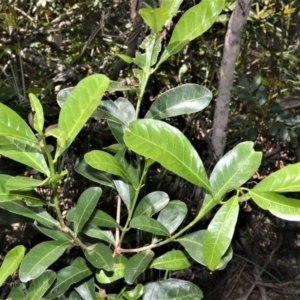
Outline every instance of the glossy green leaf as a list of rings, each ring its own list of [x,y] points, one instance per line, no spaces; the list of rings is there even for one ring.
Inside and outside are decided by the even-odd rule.
[[[38,277],[53,263],[61,256],[70,244],[70,242],[66,241],[47,241],[39,244],[35,246],[27,253],[22,262],[20,266],[19,273],[20,280],[23,282],[27,282]]]
[[[126,125],[126,120],[124,120],[124,117],[121,111],[116,103],[110,100],[106,100],[102,101],[93,114],[93,117],[97,118],[106,119],[122,125]]]
[[[41,135],[43,133],[44,123],[44,115],[43,108],[39,100],[35,95],[30,93],[29,96],[29,98],[31,106],[32,111],[36,114],[34,114],[33,126],[36,131]]]
[[[71,285],[79,282],[83,280],[94,273],[92,271],[85,260],[81,257],[77,257],[70,266],[60,269],[57,273],[57,278],[54,285],[45,296],[45,299],[56,299],[67,291]]]
[[[26,300],[32,300],[41,299],[53,283],[55,281],[56,275],[54,271],[51,270],[47,270],[31,282],[30,286],[27,293]]]
[[[44,181],[35,179],[33,178],[21,176],[15,176],[17,177],[12,177],[7,181],[5,186],[9,191],[16,190],[30,190],[35,188],[44,184]]]
[[[159,61],[158,66],[172,55],[176,54],[180,51],[191,41],[201,35],[211,27],[220,13],[223,9],[225,5],[225,0],[202,0],[200,3],[192,7],[186,11],[176,24],[169,42]]]
[[[160,211],[168,204],[169,200],[170,200],[168,195],[164,192],[159,191],[155,191],[143,197],[137,206],[134,213],[133,217],[142,216],[146,216],[150,217],[154,215],[156,213]]]
[[[143,295],[144,287],[141,283],[140,283],[136,285],[135,288],[129,291],[124,292],[122,295],[126,300],[138,300]]]
[[[50,227],[40,224],[35,221],[34,223],[36,228],[45,235],[51,238],[51,239],[63,241],[71,241],[68,235],[60,230],[59,227]]]
[[[203,186],[206,190],[210,191],[211,189],[203,164],[197,152],[183,133],[174,127],[162,121],[149,119],[139,120],[131,122],[125,133],[124,140],[128,147],[137,153],[160,163],[164,167],[179,176],[196,185]]]
[[[157,220],[167,228],[170,234],[171,234],[177,230],[177,229],[182,223],[187,213],[187,207],[185,203],[181,201],[177,200],[172,200],[174,201],[169,202],[166,207],[161,210],[158,216]]]
[[[26,294],[25,296],[24,290],[26,290],[26,285],[24,284],[20,284],[17,286],[13,287],[8,296],[8,300],[20,299],[21,300],[26,299]]]
[[[184,0],[163,0],[161,4],[161,7],[164,7],[168,9],[170,15],[171,15],[175,14],[178,10],[180,6],[183,1]]]
[[[130,227],[142,230],[156,235],[165,236],[169,236],[169,233],[166,227],[159,222],[152,218],[147,216],[137,216],[132,219],[130,223]]]
[[[164,7],[160,7],[155,9],[143,8],[139,10],[139,13],[142,17],[145,22],[155,34],[156,35],[158,35],[165,23],[170,17],[169,10]]]
[[[81,297],[82,299],[87,300],[94,300],[96,295],[95,288],[95,282],[93,277],[89,278],[91,279],[86,280],[81,284],[74,287],[76,291]]]
[[[100,197],[102,193],[102,189],[98,187],[91,187],[87,189],[80,195],[80,196],[78,200],[74,215],[74,234],[77,236],[94,211]]]
[[[113,258],[112,253],[109,247],[103,244],[98,243],[92,245],[88,247],[84,251],[85,256],[87,259],[94,267],[105,270],[110,271],[113,269],[114,262]]]
[[[33,168],[48,176],[51,174],[43,155],[36,137],[30,128],[22,118],[15,112],[11,109],[4,105],[5,104],[0,103],[0,154]]]
[[[150,268],[152,268],[160,270],[169,270],[173,271],[185,269],[191,266],[191,262],[187,256],[183,251],[179,250],[173,250],[168,252],[157,258],[151,263]]]
[[[281,193],[288,192],[296,192],[300,191],[300,163],[295,163],[297,164],[292,164],[285,167],[267,176],[252,189],[256,191],[273,192],[277,192]]]
[[[2,262],[0,269],[0,286],[4,285],[3,284],[10,275],[16,271],[24,256],[25,252],[25,247],[21,245],[17,245],[19,246],[16,246],[7,253]]]
[[[5,202],[0,202],[0,207],[4,209],[13,213],[21,215],[37,221],[41,223],[41,224],[53,226],[59,226],[59,222],[52,217],[46,210],[40,207],[29,207],[24,204],[23,201],[9,201]]]
[[[109,152],[114,153],[118,153],[116,152],[122,151],[126,149],[126,146],[124,144],[120,144],[116,143],[118,144],[113,144],[107,147],[103,147],[102,149]]]
[[[120,229],[120,225],[116,222],[114,218],[113,218],[102,210],[95,210],[93,214],[90,219],[90,223],[102,227],[108,227],[115,228],[119,227]]]
[[[233,236],[237,220],[239,211],[238,197],[239,196],[235,195],[225,202],[215,215],[209,225],[205,234],[203,245],[203,256],[207,266],[211,271],[215,270],[218,266],[220,262],[223,255],[224,255],[230,244]]]
[[[133,284],[136,278],[143,272],[144,272],[152,260],[154,256],[154,252],[150,250],[146,251],[143,251],[136,254],[129,259],[125,267],[124,273],[124,277],[125,281],[129,284]]]
[[[249,193],[254,202],[261,208],[269,211],[274,215],[279,218],[290,221],[300,221],[300,200],[288,198],[282,195],[271,192],[265,192],[258,190],[249,190]]]
[[[117,190],[122,200],[127,208],[127,210],[131,210],[133,203],[135,195],[135,191],[132,185],[128,184],[125,182],[121,180],[114,180],[114,183]]]
[[[57,99],[56,97],[57,103],[61,108],[63,106],[70,93],[71,93],[74,88],[75,87],[69,87],[67,88],[61,89],[57,94]]]
[[[203,298],[203,294],[199,287],[191,282],[178,279],[166,279],[168,280],[163,280],[146,284],[144,288],[143,300],[155,300],[159,299],[170,300],[199,300]]]
[[[206,230],[201,230],[188,234],[176,240],[184,247],[184,248],[192,258],[200,264],[206,266],[206,264],[203,257],[203,242]],[[216,270],[220,270],[224,269],[228,262],[231,260],[233,252],[231,246],[227,252],[221,260]]]
[[[130,64],[133,62],[132,56],[131,58],[130,56],[123,54],[117,54],[117,56],[127,63]]]
[[[253,147],[254,143],[252,142],[243,142],[234,147],[234,148],[223,156],[218,162],[214,168],[210,176],[210,182],[213,189],[213,193],[215,198],[220,200],[227,192],[232,190],[238,188],[248,180],[249,180],[258,168],[261,162],[262,157],[262,153],[254,151]]]
[[[108,173],[97,170],[88,165],[83,158],[81,158],[76,162],[75,167],[75,171],[90,180],[97,183],[114,188],[114,185],[112,175]]]
[[[71,144],[84,125],[87,121],[92,115],[100,101],[103,95],[109,84],[109,79],[104,75],[95,74],[81,80],[68,96],[62,108],[59,116],[58,125],[58,129],[66,134],[66,139],[64,147],[58,147],[54,158],[58,158]]]
[[[195,84],[187,84],[171,89],[161,94],[155,101],[152,105],[149,110],[146,114],[145,118],[162,119],[176,116],[185,114],[189,114],[197,112],[203,110],[210,102],[212,98],[212,93],[206,88],[202,86]]]
[[[87,224],[83,229],[83,232],[88,236],[105,241],[111,244],[115,244],[115,241],[114,236],[112,232],[108,230],[103,230],[99,229],[96,225],[91,224]]]
[[[127,264],[127,259],[125,256],[121,255],[117,255],[112,259],[114,259],[114,263],[113,270],[109,271],[108,271],[101,269],[98,274],[97,272],[95,275],[98,282],[102,284],[108,284],[113,282],[119,279],[124,277],[124,273],[126,262]]]
[[[113,174],[121,177],[130,181],[130,178],[126,171],[123,167],[117,160],[115,157],[108,153],[103,151],[98,150],[94,150],[84,155],[84,157],[85,161],[92,167],[98,170]]]

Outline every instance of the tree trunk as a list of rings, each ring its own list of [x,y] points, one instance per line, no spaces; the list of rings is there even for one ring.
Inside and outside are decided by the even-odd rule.
[[[226,130],[228,122],[229,107],[231,96],[231,89],[233,81],[236,60],[237,60],[242,33],[249,14],[250,8],[253,0],[237,0],[236,5],[229,21],[228,28],[226,33],[221,66],[220,75],[220,79],[218,89],[218,93],[214,115],[212,134],[212,145],[217,160],[223,156],[226,143]]]

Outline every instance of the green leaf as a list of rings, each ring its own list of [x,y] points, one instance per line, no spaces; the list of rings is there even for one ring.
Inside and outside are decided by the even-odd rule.
[[[129,291],[124,292],[122,295],[125,299],[130,300],[136,300],[140,299],[140,298],[143,294],[144,286],[140,283],[136,285],[135,288]]]
[[[135,91],[136,89],[134,87],[123,84],[117,81],[113,81],[111,80],[109,85],[107,89],[107,91],[113,92],[118,91]],[[126,55],[122,54],[118,54],[118,56],[124,60],[123,58],[130,58],[130,63],[132,63],[132,58]],[[106,101],[103,101],[100,103],[104,102]]]
[[[100,197],[102,193],[102,189],[98,187],[91,187],[87,189],[80,195],[80,196],[78,200],[74,215],[74,232],[75,236],[77,236],[94,211]]]
[[[34,134],[30,128],[22,118],[16,113],[11,109],[4,105],[5,104],[0,103],[0,154],[19,162],[39,171],[44,174],[48,176],[50,175],[50,172],[41,150],[38,142]]]
[[[206,31],[213,25],[216,19],[225,6],[225,0],[202,0],[200,3],[187,10],[179,20],[176,25],[174,29],[170,40],[158,63],[157,67],[163,62],[171,56],[177,53],[183,49],[189,42],[203,34]]]
[[[44,184],[45,181],[39,180],[33,178],[21,176],[15,176],[17,177],[12,177],[7,181],[5,186],[7,190],[11,191],[16,190],[24,190],[24,191],[33,189]]]
[[[112,175],[108,173],[97,170],[93,168],[86,163],[83,158],[81,158],[76,162],[75,167],[75,171],[90,180],[97,183],[114,188],[115,188],[114,185]]]
[[[167,8],[163,7],[160,7],[153,10],[148,8],[143,8],[139,10],[139,13],[142,17],[145,22],[155,34],[156,35],[158,35],[167,20],[171,17]]]
[[[128,184],[121,180],[114,180],[114,183],[117,190],[126,207],[127,207],[127,210],[131,210],[133,203],[135,195],[135,191],[132,185]]]
[[[102,269],[109,271],[113,270],[114,261],[113,258],[110,248],[103,244],[98,243],[90,246],[85,249],[84,252],[85,256],[87,259],[93,266],[97,268]]]
[[[57,147],[55,158],[56,159],[69,147],[86,122],[92,115],[100,101],[103,95],[109,84],[109,79],[104,75],[95,74],[81,80],[68,96],[62,108],[59,116],[58,125],[58,129],[66,134],[66,139],[64,147]]]
[[[93,274],[93,273],[85,260],[86,259],[80,258],[82,257],[77,257],[72,263],[70,266],[60,269],[57,274],[57,278],[53,287],[49,291],[45,297],[45,299],[56,299],[62,295],[68,290],[71,285],[79,282],[83,280],[89,276]]]
[[[124,277],[125,281],[129,284],[133,284],[136,278],[143,272],[144,272],[152,260],[154,256],[154,252],[150,250],[146,251],[143,251],[136,254],[129,259],[125,267],[124,273]]]
[[[168,204],[169,200],[170,200],[168,195],[164,192],[159,191],[155,191],[143,197],[137,206],[134,213],[133,217],[142,216],[146,216],[150,217],[161,210]]]
[[[149,119],[137,120],[130,123],[129,128],[125,131],[124,140],[128,147],[137,153],[160,163],[164,167],[179,176],[196,185],[203,186],[206,190],[210,191],[211,189],[203,164],[197,152],[182,132],[170,125],[161,121]]]
[[[131,58],[130,56],[123,54],[117,54],[117,56],[127,63],[130,64],[133,62],[132,56]]]
[[[177,200],[172,200],[174,201],[169,202],[166,207],[161,210],[158,216],[157,220],[167,228],[170,234],[171,234],[176,231],[183,221],[187,213],[187,207],[185,203],[181,201]]]
[[[41,299],[43,296],[53,283],[56,277],[55,271],[47,270],[45,272],[38,277],[32,281],[28,290],[26,299],[28,300],[32,300]]]
[[[210,176],[210,182],[213,189],[214,198],[219,200],[228,192],[234,189],[238,188],[248,180],[254,173],[258,168],[261,162],[262,157],[262,153],[254,151],[253,148],[254,142],[243,142],[234,147],[234,148],[223,156],[218,162],[214,168]]]
[[[169,232],[166,227],[154,219],[151,218],[146,216],[138,216],[134,218],[133,218],[130,223],[130,227],[142,230],[156,235],[165,236],[169,236]]]
[[[82,299],[87,300],[94,300],[96,296],[95,287],[95,282],[93,277],[92,277],[89,279],[84,281],[83,283],[78,286],[76,286],[74,287],[76,291],[81,297]]]
[[[168,252],[157,258],[151,263],[150,268],[158,269],[159,270],[169,270],[173,271],[185,269],[191,266],[189,259],[183,251],[179,250],[173,250]]]
[[[163,0],[161,4],[161,7],[164,7],[168,9],[169,13],[171,16],[175,14],[178,10],[180,6],[183,1],[184,0]]]
[[[206,266],[206,264],[203,257],[203,242],[206,230],[200,230],[184,236],[176,240],[178,241],[184,248],[192,258],[200,264]],[[227,264],[232,257],[233,252],[231,246],[228,251],[222,259],[217,268],[217,270],[221,270],[224,269]]]
[[[19,285],[14,287],[10,292],[7,300],[22,299],[22,300],[27,298],[24,292],[27,288],[25,284],[19,284]]]
[[[126,149],[126,146],[124,144],[120,144],[116,143],[118,144],[113,144],[107,147],[103,147],[102,149],[109,152],[114,153],[118,153],[116,152],[122,151]]]
[[[88,224],[83,228],[83,232],[88,236],[102,240],[107,242],[111,244],[114,244],[115,242],[114,236],[112,232],[108,230],[102,230],[100,229],[96,226],[92,224]]]
[[[98,170],[113,174],[121,177],[129,181],[130,181],[130,178],[126,171],[123,167],[117,160],[115,157],[108,153],[103,151],[97,150],[93,150],[93,151],[86,153],[84,156],[85,161],[92,167]]]
[[[102,210],[95,210],[89,222],[95,225],[102,227],[120,228],[120,225],[116,222],[114,218],[113,218]]]
[[[171,89],[161,94],[155,101],[152,105],[149,110],[146,114],[145,118],[162,119],[176,116],[185,114],[189,114],[197,112],[203,110],[210,102],[212,98],[212,93],[206,88],[202,86],[195,84],[187,84]]]
[[[64,104],[70,93],[71,93],[74,88],[75,87],[67,87],[69,88],[65,88],[61,90],[57,93],[57,97],[56,99],[59,106],[62,107]]]
[[[203,245],[203,256],[207,266],[213,272],[218,266],[220,262],[223,255],[224,255],[230,244],[233,236],[238,216],[239,210],[239,203],[238,205],[239,196],[235,195],[225,202],[215,215],[209,225],[207,230],[205,234]]]
[[[292,164],[285,167],[267,176],[252,189],[256,191],[275,192],[283,193],[286,192],[296,192],[300,191],[300,163],[295,163],[297,164]]]
[[[61,231],[59,227],[52,227],[50,228],[45,226],[41,224],[39,224],[35,221],[34,223],[36,228],[45,235],[51,238],[51,239],[63,241],[71,241],[67,234]]]
[[[70,244],[70,241],[47,241],[39,244],[35,246],[27,253],[22,262],[20,267],[19,274],[20,280],[23,282],[27,282],[38,277],[53,263],[60,257]]]
[[[47,211],[40,207],[29,207],[25,205],[22,201],[9,201],[5,202],[0,202],[0,207],[4,209],[13,213],[21,215],[37,221],[47,226],[47,225],[54,226],[59,226],[59,222],[52,217]]]
[[[143,300],[154,300],[158,299],[171,300],[199,300],[203,298],[203,294],[197,285],[187,281],[176,279],[166,279],[168,280],[163,280],[146,284],[144,288]]]
[[[30,93],[29,96],[29,98],[31,106],[33,112],[35,112],[34,117],[33,126],[36,131],[41,135],[43,134],[44,122],[44,115],[43,108],[39,100],[35,95]]]
[[[10,275],[16,271],[24,256],[25,252],[25,247],[21,245],[17,245],[19,246],[16,246],[7,253],[1,265],[0,270],[0,286],[4,285],[3,284]]]
[[[249,190],[249,193],[254,202],[261,208],[269,211],[274,215],[279,218],[290,221],[300,221],[300,200],[288,198],[282,195],[271,192],[265,192],[258,190]]]
[[[120,254],[114,257],[114,263],[113,270],[109,271],[103,270],[101,269],[98,274],[97,272],[95,275],[98,282],[102,284],[108,284],[113,282],[119,279],[124,277],[124,274],[125,266],[127,262],[127,258],[124,256]]]

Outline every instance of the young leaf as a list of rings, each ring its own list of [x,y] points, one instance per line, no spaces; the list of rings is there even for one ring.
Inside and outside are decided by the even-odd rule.
[[[252,189],[256,191],[273,192],[283,193],[286,192],[296,192],[300,191],[300,174],[299,170],[300,166],[300,163],[291,164],[267,176]]]
[[[137,206],[134,213],[133,217],[142,216],[142,215],[150,217],[161,210],[168,204],[169,200],[170,200],[168,195],[164,192],[159,191],[155,191],[143,197]]]
[[[173,271],[185,269],[191,266],[191,261],[190,263],[189,259],[183,251],[179,250],[173,250],[168,252],[157,258],[151,263],[150,268],[152,268],[160,270],[169,270]]]
[[[95,225],[102,227],[120,228],[120,225],[109,215],[103,211],[101,210],[95,210],[92,216],[91,217],[89,222]]]
[[[124,141],[128,147],[137,153],[160,163],[164,167],[179,176],[196,185],[203,186],[206,190],[210,191],[211,189],[203,164],[198,154],[184,134],[172,126],[164,122],[150,119],[146,119],[144,120],[138,120],[131,122],[124,136]]]
[[[160,7],[155,9],[143,8],[139,10],[139,13],[142,17],[145,22],[155,34],[157,36],[163,27],[165,23],[170,17],[169,10],[164,7]]]
[[[98,187],[93,187],[86,189],[80,196],[78,200],[74,215],[74,234],[77,236],[94,211],[100,197],[102,193],[102,189]]]
[[[7,253],[1,265],[0,270],[0,288],[6,280],[10,275],[16,271],[24,256],[25,252],[25,247],[21,245],[17,245],[19,246],[16,246]]]
[[[0,154],[33,168],[48,176],[50,175],[50,171],[45,160],[38,142],[34,134],[30,128],[22,118],[15,112],[11,109],[4,105],[5,104],[0,103]]]
[[[144,272],[152,260],[154,256],[154,252],[150,250],[146,251],[143,251],[136,254],[129,259],[125,267],[124,273],[124,277],[125,281],[129,284],[133,284],[136,278],[143,272]]]
[[[19,274],[20,280],[23,282],[27,282],[38,277],[53,263],[60,257],[70,244],[70,241],[47,241],[39,244],[35,246],[27,253],[22,262],[20,267]]]
[[[191,41],[201,35],[210,28],[215,21],[218,16],[223,9],[225,5],[225,0],[202,0],[200,3],[187,10],[179,20],[176,25],[174,29],[170,40],[158,63],[158,66],[172,55],[176,54],[180,51]]]
[[[136,300],[140,299],[143,294],[144,286],[140,283],[136,285],[135,288],[129,291],[124,292],[122,295],[126,300]]]
[[[239,211],[238,197],[239,196],[235,195],[227,201],[222,206],[215,215],[213,219],[210,223],[204,237],[203,248],[203,256],[207,266],[211,271],[215,270],[218,266],[220,262],[222,257],[228,248],[231,242],[236,224]]]
[[[279,218],[290,221],[300,221],[300,201],[297,199],[291,199],[279,194],[272,192],[265,192],[258,190],[249,190],[249,193],[254,202],[261,208],[265,210],[269,210],[272,214]]]
[[[34,116],[34,120],[33,125],[34,129],[41,135],[43,134],[44,122],[44,117],[43,108],[39,100],[34,94],[30,93],[29,94],[29,98],[31,106],[33,112],[35,112]]]
[[[109,271],[113,270],[113,267],[114,263],[112,253],[110,249],[110,248],[103,244],[98,243],[90,246],[86,249],[84,251],[85,256],[90,263],[95,267],[99,269],[103,269]]]
[[[47,211],[40,207],[29,207],[24,204],[23,201],[8,201],[6,202],[0,202],[0,207],[4,209],[13,213],[17,214],[30,218],[39,222],[42,224],[46,225],[55,226],[59,226],[59,222],[52,217]]]
[[[155,101],[151,106],[149,110],[146,114],[145,118],[162,119],[176,116],[185,114],[189,114],[197,112],[203,110],[210,102],[212,98],[212,93],[206,88],[202,86],[195,84],[184,84],[184,85],[171,89],[161,94]]]
[[[243,142],[234,147],[234,148],[223,156],[218,162],[211,173],[209,181],[210,181],[213,190],[214,198],[217,200],[221,200],[224,195],[228,192],[234,189],[238,188],[250,178],[258,168],[261,162],[262,154],[261,152],[257,152],[253,150],[254,142]]]
[[[124,277],[124,274],[125,266],[127,263],[127,258],[124,256],[120,254],[121,255],[116,255],[114,258],[114,266],[112,271],[106,271],[101,269],[99,272],[95,274],[97,281],[102,284],[108,284],[113,282],[119,279]]]
[[[93,150],[93,151],[86,153],[84,157],[85,161],[92,167],[98,170],[113,174],[121,177],[130,181],[130,178],[126,171],[123,167],[117,160],[115,157],[108,153],[103,151],[97,150]]]
[[[192,258],[200,264],[206,266],[206,264],[203,257],[203,242],[206,230],[200,230],[184,236],[176,240],[184,247],[184,248]],[[217,268],[217,270],[221,270],[225,268],[227,264],[231,259],[233,254],[232,248],[230,246],[229,249],[225,255],[221,260]]]
[[[89,276],[93,274],[93,273],[85,260],[81,257],[77,257],[70,266],[60,269],[57,273],[57,278],[54,285],[45,296],[46,299],[57,299],[67,291],[71,285],[79,282],[83,280]],[[38,299],[40,298],[35,298]]]
[[[60,130],[66,134],[66,141],[64,147],[57,147],[55,158],[56,159],[64,152],[67,147],[69,147],[86,122],[92,115],[100,101],[103,95],[109,84],[109,79],[104,75],[95,74],[81,80],[68,96],[62,108],[59,116],[58,125],[59,130]]]
[[[168,9],[169,13],[170,16],[171,14],[171,16],[175,14],[178,10],[180,6],[183,1],[184,0],[163,0],[161,4],[161,7],[164,7]]]
[[[43,296],[53,283],[56,277],[56,275],[54,271],[50,270],[47,270],[38,277],[32,281],[28,290],[26,298],[28,300],[32,300],[41,299],[44,297]]]
[[[169,236],[169,232],[168,232],[167,228],[156,220],[146,216],[139,216],[134,218],[133,218],[130,223],[130,227],[142,230],[156,235],[163,236]]]
[[[203,294],[199,287],[191,282],[186,281],[177,279],[166,279],[168,280],[163,280],[146,284],[144,288],[143,300],[152,300],[156,299],[173,300],[200,300],[203,298]]]
[[[157,221],[159,222],[167,228],[170,234],[171,234],[176,231],[183,221],[187,213],[187,207],[185,203],[181,201],[177,200],[172,200],[174,201],[169,202],[166,207],[161,210],[158,216]]]
[[[75,171],[90,180],[97,183],[114,188],[115,188],[114,185],[112,175],[108,173],[97,170],[88,165],[83,158],[81,158],[76,161],[75,166]]]

